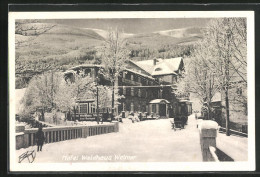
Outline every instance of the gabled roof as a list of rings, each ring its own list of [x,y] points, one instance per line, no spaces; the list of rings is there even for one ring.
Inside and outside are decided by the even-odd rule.
[[[154,65],[154,59],[150,60],[146,60],[142,61],[132,62],[140,68],[147,72],[151,75],[153,76],[160,75],[165,75],[172,74],[177,75],[176,70],[177,72],[182,61],[182,57],[177,57],[179,58],[161,59],[156,59],[156,65]]]
[[[139,72],[129,69],[126,68],[125,71],[128,71],[136,74],[142,76],[146,78],[148,78],[152,80],[154,80],[154,78],[145,74],[143,74]]]

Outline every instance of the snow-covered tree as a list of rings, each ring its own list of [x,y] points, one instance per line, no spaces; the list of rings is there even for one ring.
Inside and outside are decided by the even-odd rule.
[[[180,80],[177,84],[177,90],[174,92],[177,94],[189,93],[193,93],[196,94],[202,104],[206,102],[207,104],[208,115],[207,119],[210,119],[212,109],[210,104],[209,104],[212,100],[213,96],[220,90],[220,87],[217,75],[216,76],[215,70],[212,69],[211,66],[210,60],[212,60],[212,56],[210,51],[208,50],[207,45],[207,41],[202,40],[202,41],[197,42],[196,47],[193,52],[191,58],[187,59],[185,68],[185,72],[181,78],[178,80]]]
[[[226,134],[229,135],[230,102],[231,104],[240,103],[247,111],[247,98],[246,94],[247,82],[246,75],[247,77],[247,39],[246,18],[221,18],[219,19],[213,19],[206,28],[203,34],[203,38],[196,46],[196,48],[192,54],[189,65],[186,65],[186,75],[179,85],[178,83],[179,90],[185,89],[195,93],[204,101],[210,102],[215,93],[220,90],[224,94],[225,100]]]
[[[238,98],[243,104],[242,105],[246,107],[247,105],[247,97],[242,94],[232,94],[231,90],[233,90],[237,88],[241,88],[245,89],[247,86],[247,78],[246,80],[247,72],[247,37],[246,18],[224,18],[222,19],[215,19],[210,23],[206,32],[205,38],[208,42],[213,56],[215,60],[211,60],[212,67],[218,75],[219,80],[223,90],[225,97],[226,121],[226,133],[228,137],[229,135],[230,102],[230,98]]]
[[[111,81],[112,91],[112,114],[114,114],[115,98],[115,90],[117,91],[116,85],[115,85],[120,74],[126,67],[126,61],[129,60],[129,52],[126,47],[126,40],[118,30],[117,29],[114,31],[110,30],[106,39],[105,40],[104,44],[100,49],[102,64],[104,66],[102,70],[100,70],[100,73],[104,75],[105,77]]]
[[[54,99],[57,92],[59,88],[60,79],[63,73],[59,73],[49,72],[44,74],[33,77],[30,82],[23,98],[21,101],[24,106],[23,114],[28,116],[31,112],[35,112],[37,108],[42,110],[41,120],[44,120],[44,113],[47,109],[51,109],[55,107],[56,105]]]
[[[95,89],[95,83],[93,79],[93,78],[84,75],[83,71],[78,73],[74,72],[72,80],[66,80],[62,77],[61,79],[58,92],[55,96],[55,102],[57,106],[60,110],[65,112],[68,111],[73,110],[74,114],[76,114],[77,106],[77,101],[80,99],[92,99],[93,97],[93,93]]]

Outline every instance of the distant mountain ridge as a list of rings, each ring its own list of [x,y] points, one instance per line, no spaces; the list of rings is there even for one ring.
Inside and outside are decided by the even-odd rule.
[[[177,38],[190,37],[202,37],[202,29],[204,28],[193,27],[189,27],[191,28],[184,28],[176,29],[161,31],[153,32],[156,33],[163,35],[168,36],[169,36]]]
[[[98,55],[96,54],[97,48],[102,45],[108,33],[108,31],[90,28],[82,28],[57,24],[39,23],[33,23],[29,24],[22,24],[22,29],[27,29],[15,35],[16,47],[16,73],[23,77],[25,72],[27,77],[31,77],[35,74],[54,69],[63,70],[63,71],[73,66],[88,63],[98,63]],[[155,32],[151,33],[134,34],[130,33],[122,33],[122,37],[127,38],[127,46],[131,53],[131,60],[142,60],[149,59],[149,57],[177,57],[181,54],[182,46],[175,50],[174,46],[183,45],[192,45],[197,41],[202,38],[202,28],[193,27],[191,28],[175,29]],[[42,30],[46,27],[50,29],[43,33],[36,35],[37,34],[36,30]]]

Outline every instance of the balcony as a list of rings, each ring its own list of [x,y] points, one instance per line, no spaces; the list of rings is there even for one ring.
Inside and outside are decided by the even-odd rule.
[[[122,82],[125,84],[128,84],[136,86],[141,86],[142,84],[138,82],[128,79],[124,78],[122,78]]]

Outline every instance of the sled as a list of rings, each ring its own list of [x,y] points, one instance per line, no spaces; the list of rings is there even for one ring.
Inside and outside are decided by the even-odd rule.
[[[173,128],[175,132],[177,129],[184,129],[184,125],[182,121],[171,121],[172,126],[172,130]]]
[[[35,150],[31,150],[33,151],[28,151],[24,153],[19,156],[19,160],[18,163],[20,163],[25,159],[27,158],[29,163],[31,163],[35,160],[36,154]]]

